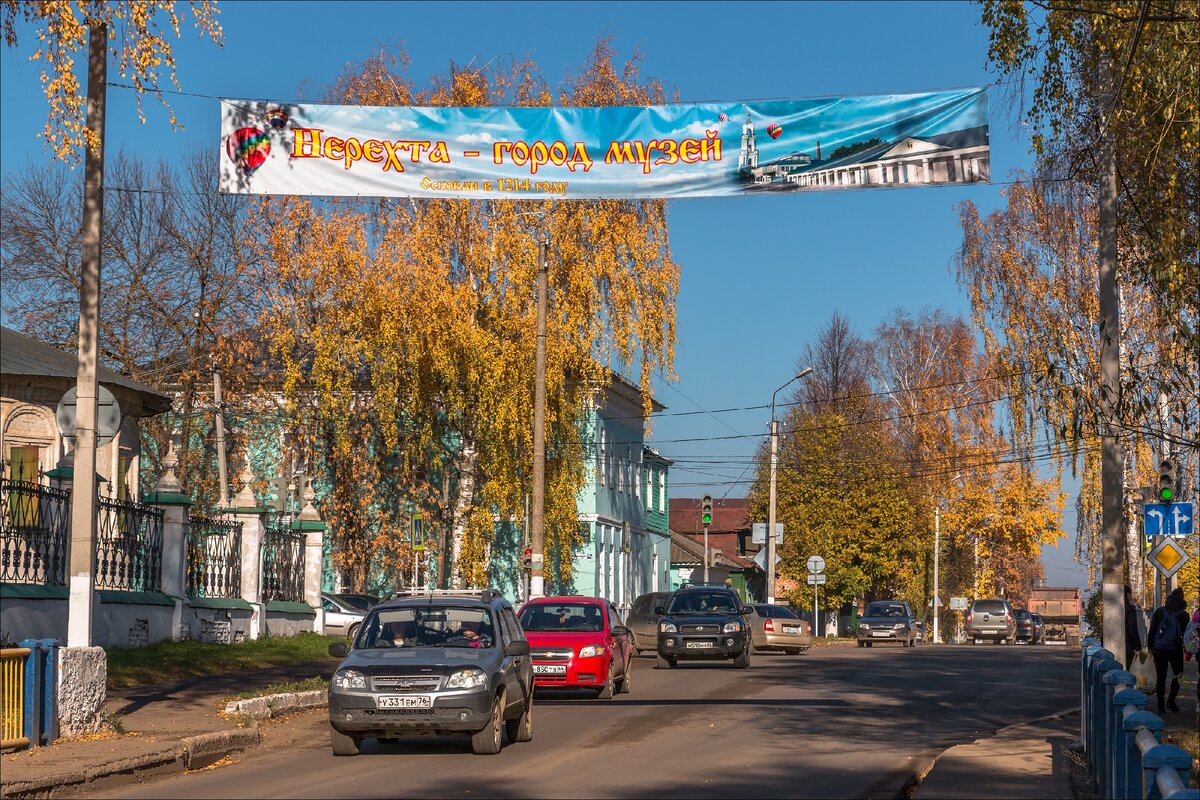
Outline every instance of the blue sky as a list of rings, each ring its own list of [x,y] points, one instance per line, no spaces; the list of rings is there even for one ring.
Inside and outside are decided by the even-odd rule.
[[[218,97],[313,100],[350,63],[362,60],[380,43],[403,45],[412,60],[409,75],[419,87],[448,68],[510,55],[533,57],[552,86],[583,62],[599,36],[611,36],[621,58],[639,51],[641,73],[676,86],[680,101],[725,103],[848,95],[905,93],[989,85],[996,78],[985,70],[987,36],[979,21],[980,7],[963,2],[895,3],[269,3],[241,2],[221,4],[224,48],[201,42],[188,23],[176,50],[183,89],[207,97],[171,96],[171,104],[186,130],[173,133],[154,99],[144,101],[148,122],[139,125],[131,90],[109,89],[108,148],[125,148],[147,158],[174,157],[193,147],[216,146],[220,121]],[[705,456],[740,460],[721,466],[679,465],[671,472],[674,496],[742,496],[751,472],[742,470],[767,428],[771,393],[792,375],[796,360],[836,309],[864,336],[900,307],[916,313],[928,306],[967,316],[969,302],[948,267],[960,241],[955,204],[970,199],[986,212],[998,207],[1011,173],[1031,167],[1027,139],[1001,87],[990,90],[992,184],[671,201],[669,216],[673,257],[682,264],[675,384],[660,383],[658,398],[670,408],[655,424],[653,437],[664,456],[684,460]],[[23,28],[23,48],[0,52],[0,161],[5,171],[48,158],[37,138],[46,112],[31,54],[32,31]],[[1071,562],[1072,538],[1045,554],[1049,583],[1083,584],[1085,575]],[[1063,528],[1074,531],[1073,495]],[[761,406],[732,413],[676,413]],[[110,66],[109,81],[122,81]]]

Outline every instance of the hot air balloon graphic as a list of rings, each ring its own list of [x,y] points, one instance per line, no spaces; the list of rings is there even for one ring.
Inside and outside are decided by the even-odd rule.
[[[266,112],[265,117],[267,123],[273,130],[282,130],[287,126],[289,119],[288,113],[280,108],[274,108]]]
[[[718,121],[721,123],[725,123],[729,121],[729,117],[726,113],[722,112],[718,116]]]
[[[779,124],[772,123],[767,126],[766,130],[768,134],[773,140],[779,138],[782,133],[782,128]]]
[[[229,157],[247,177],[251,176],[265,161],[270,151],[270,145],[267,133],[257,128],[245,127],[235,131],[226,139],[226,151]]]

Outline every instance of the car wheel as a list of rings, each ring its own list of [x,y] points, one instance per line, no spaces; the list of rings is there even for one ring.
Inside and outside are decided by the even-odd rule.
[[[749,667],[750,663],[750,648],[745,648],[739,655],[734,658],[734,667],[738,669],[744,669]]]
[[[619,694],[628,694],[631,690],[632,659],[626,666],[620,683],[619,690]]]
[[[866,642],[861,640],[860,639],[857,643],[859,648],[862,648],[866,646]]]
[[[360,624],[356,623],[350,626],[347,633],[348,638],[352,640],[355,639],[360,627]]]
[[[505,724],[507,736],[511,742],[530,742],[533,737],[532,721],[533,705],[533,696],[531,688],[524,708],[520,717],[514,720],[508,720]]]
[[[661,654],[657,654],[655,668],[658,669],[673,668],[677,665],[675,659],[664,656]]]
[[[615,693],[615,689],[614,668],[611,662],[610,663],[605,684],[597,691],[597,698],[604,700],[611,700]]]
[[[864,642],[865,646],[869,648],[872,647],[873,643],[871,642]]]
[[[338,757],[351,756],[355,756],[359,754],[361,746],[361,737],[341,733],[330,724],[330,734],[332,750],[333,755]]]
[[[801,649],[797,648],[790,648],[785,650],[786,655],[797,655],[801,653]]]
[[[473,754],[486,755],[493,755],[500,752],[504,725],[503,714],[506,702],[505,692],[502,691],[494,700],[491,716],[487,725],[480,731],[471,736],[471,746]]]

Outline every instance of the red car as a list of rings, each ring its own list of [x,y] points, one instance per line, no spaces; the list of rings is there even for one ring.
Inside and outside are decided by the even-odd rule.
[[[615,693],[629,693],[633,647],[630,630],[624,626],[610,602],[601,598],[578,596],[560,596],[531,600],[521,609],[519,618],[530,645],[535,687],[594,688],[600,699],[611,699]]]

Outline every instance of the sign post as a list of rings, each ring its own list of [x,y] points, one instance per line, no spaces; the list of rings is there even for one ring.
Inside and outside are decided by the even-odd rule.
[[[826,577],[823,573],[825,569],[825,560],[819,556],[812,556],[807,561],[807,566],[809,573],[807,581],[814,588],[813,618],[814,635],[819,635],[819,619],[818,586],[826,583]]]

